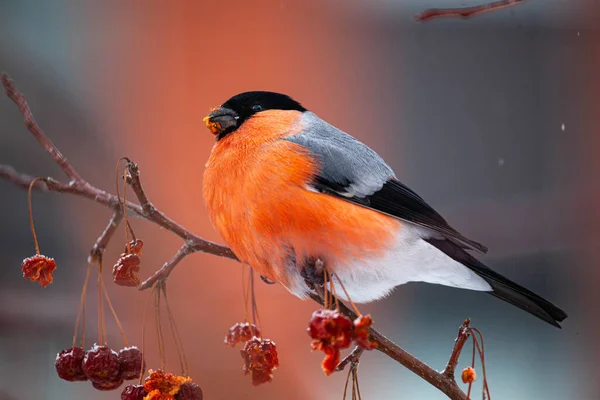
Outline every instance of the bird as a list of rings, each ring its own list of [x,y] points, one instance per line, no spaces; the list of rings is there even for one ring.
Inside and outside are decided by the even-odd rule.
[[[213,227],[241,262],[248,265],[265,280],[278,283],[294,295],[304,300],[314,289],[314,284],[323,284],[324,270],[331,275],[338,298],[359,303],[368,303],[388,296],[397,286],[412,282],[423,282],[489,293],[559,328],[567,314],[547,300],[489,268],[473,256],[472,252],[487,253],[487,247],[462,235],[421,197],[398,179],[392,169],[375,151],[352,136],[328,123],[286,94],[264,91],[251,91],[237,94],[210,112],[203,120],[216,140],[204,168],[202,195]]]

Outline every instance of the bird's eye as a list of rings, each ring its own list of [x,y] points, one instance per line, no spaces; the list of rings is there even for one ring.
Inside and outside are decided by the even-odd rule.
[[[252,107],[252,110],[255,112],[259,112],[263,110],[263,109],[262,105],[258,104],[254,104]]]

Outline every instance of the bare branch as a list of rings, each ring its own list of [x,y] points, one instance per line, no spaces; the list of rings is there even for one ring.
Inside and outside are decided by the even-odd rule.
[[[121,210],[117,208],[114,212],[106,228],[98,238],[90,251],[90,255],[88,261],[89,263],[93,259],[100,260],[107,245],[119,226],[123,219],[123,214]]]
[[[39,141],[71,180],[67,185],[49,177],[33,186],[35,189],[72,194],[86,198],[96,203],[101,204],[113,210],[113,214],[107,226],[92,248],[90,257],[100,256],[117,229],[123,218],[123,214],[118,198],[92,185],[81,177],[46,136],[36,123],[23,95],[17,92],[12,81],[6,74],[2,74],[2,82],[8,95],[18,106],[24,117],[27,128]],[[127,202],[127,209],[139,216],[148,220],[182,238],[185,242],[172,258],[144,282],[140,285],[139,290],[150,288],[157,282],[166,280],[171,272],[185,257],[194,252],[204,252],[218,256],[238,260],[229,248],[203,239],[189,231],[162,213],[151,204],[141,185],[138,165],[130,162],[128,180],[141,205]],[[461,336],[464,330],[460,331],[449,362],[443,373],[437,372],[392,342],[376,330],[370,327],[370,339],[377,344],[377,349],[415,373],[454,400],[466,400],[466,394],[460,390],[453,377],[453,372],[466,337]],[[20,174],[10,166],[0,164],[0,177],[26,190],[35,178],[25,174]],[[337,367],[343,369],[346,364],[357,361],[362,351],[356,349]],[[340,302],[341,311],[354,320],[358,315]],[[319,304],[323,304],[322,296],[314,293],[310,297]]]
[[[434,8],[428,9],[415,16],[415,19],[423,22],[438,18],[449,17],[469,18],[483,13],[497,11],[504,8],[516,5],[524,1],[525,0],[501,0],[475,6],[458,8],[448,8],[442,9]]]
[[[53,143],[44,133],[36,122],[23,94],[19,92],[15,89],[13,81],[9,78],[7,74],[1,73],[1,79],[7,95],[18,107],[23,116],[26,127],[42,145],[67,176],[73,181],[81,184],[84,180]]]
[[[150,288],[158,281],[165,281],[171,272],[179,262],[181,262],[185,257],[193,252],[192,248],[188,243],[182,245],[172,258],[168,261],[148,279],[141,283],[138,289],[143,290]]]
[[[353,364],[358,363],[361,356],[364,351],[363,347],[356,346],[351,353],[347,356],[337,365],[336,370],[337,371],[343,371],[346,366],[351,363]]]
[[[435,370],[395,344],[374,328],[370,328],[370,340],[377,344],[376,350],[378,350],[399,363],[441,391],[453,400],[467,400],[466,394],[459,388],[454,378],[448,376]],[[353,320],[358,317],[355,312],[340,301],[340,311],[349,318]],[[309,297],[320,304],[323,304],[322,294],[322,287],[318,286],[314,288],[320,293],[311,293]]]
[[[470,319],[466,319],[463,323],[460,328],[448,363],[446,367],[443,372],[444,375],[452,379],[455,379],[455,370],[457,366],[459,359],[460,355],[465,344],[470,335]]]

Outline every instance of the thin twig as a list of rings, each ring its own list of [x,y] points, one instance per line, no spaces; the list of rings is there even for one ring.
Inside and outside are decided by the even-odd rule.
[[[469,18],[483,13],[497,11],[504,8],[516,5],[524,1],[525,0],[500,0],[475,6],[456,8],[434,8],[428,9],[415,16],[415,19],[423,22],[438,18],[449,17]]]
[[[13,80],[6,74],[2,72],[1,79],[7,95],[18,107],[23,116],[26,127],[32,134],[42,145],[67,176],[75,183],[83,183],[84,180],[53,143],[44,133],[36,122],[27,102],[24,95],[16,90]]]
[[[90,255],[88,261],[89,263],[93,260],[100,260],[105,249],[113,235],[114,235],[123,219],[123,213],[118,209],[113,212],[113,214],[106,227],[102,233],[98,238],[90,251]]]
[[[165,280],[176,265],[184,259],[185,257],[193,252],[192,248],[187,244],[182,245],[172,258],[168,261],[158,270],[150,277],[140,284],[139,289],[144,290],[149,288],[153,286],[155,282]]]
[[[347,356],[337,365],[336,370],[337,371],[343,371],[346,366],[351,363],[358,363],[361,356],[364,351],[363,347],[356,346],[351,353]]]
[[[453,379],[455,378],[455,372],[459,359],[460,355],[465,344],[470,335],[470,319],[466,319],[463,323],[460,328],[450,357],[447,365],[442,373],[446,376]]]

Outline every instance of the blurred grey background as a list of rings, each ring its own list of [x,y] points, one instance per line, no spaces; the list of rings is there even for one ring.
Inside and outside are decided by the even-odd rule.
[[[569,315],[560,331],[490,296],[439,286],[412,284],[399,288],[390,298],[362,308],[373,315],[381,332],[436,369],[445,366],[460,323],[467,317],[484,332],[489,383],[493,399],[598,399],[599,282],[597,241],[600,237],[598,136],[600,93],[600,34],[597,29],[600,6],[596,1],[528,0],[517,6],[469,20],[441,20],[417,24],[411,17],[426,8],[473,5],[479,1],[292,1],[228,2],[0,1],[0,70],[8,72],[28,99],[40,124],[86,178],[102,188],[113,190],[114,162],[125,154],[140,163],[148,191],[157,205],[199,234],[218,241],[201,204],[200,179],[213,140],[200,123],[206,110],[236,93],[253,88],[286,92],[327,120],[373,147],[392,165],[398,176],[431,204],[459,231],[491,248],[485,263],[565,309]],[[20,261],[34,252],[28,224],[26,192],[0,179],[0,399],[118,398],[119,392],[100,393],[83,384],[69,384],[56,378],[52,364],[57,351],[70,345],[87,252],[111,215],[105,208],[68,195],[34,194],[34,215],[42,252],[55,257],[59,264],[54,283],[45,290],[20,278]],[[227,303],[239,293],[239,265],[199,254],[184,261],[172,277],[186,349],[192,354],[192,371],[210,399],[248,398],[341,399],[345,376],[324,377],[319,370],[320,355],[310,353],[304,329],[314,305],[297,301],[278,287],[257,286],[262,319],[278,345],[282,364],[272,384],[254,389],[241,373],[237,352],[219,345],[227,328],[241,317],[242,303]],[[443,399],[441,393],[382,354],[365,354],[360,370],[363,399]],[[4,95],[0,96],[0,162],[33,175],[63,176],[25,129],[13,103]],[[180,242],[146,223],[134,221],[147,243],[147,275],[172,255]],[[139,338],[141,310],[146,296],[109,287],[131,337]],[[107,260],[123,251],[120,237],[107,253]],[[90,336],[94,336],[94,303],[89,300]],[[118,340],[118,333],[112,323],[109,337]],[[468,365],[467,351],[458,368]]]

